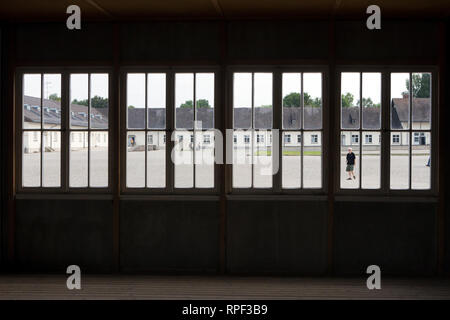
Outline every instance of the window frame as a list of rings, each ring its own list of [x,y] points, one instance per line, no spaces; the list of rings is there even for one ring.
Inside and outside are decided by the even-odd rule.
[[[119,72],[120,90],[120,101],[119,105],[120,119],[120,144],[121,148],[120,159],[120,186],[121,194],[128,195],[218,195],[222,181],[219,180],[220,176],[220,165],[214,163],[214,188],[202,188],[198,187],[186,188],[175,188],[175,168],[174,164],[171,160],[171,151],[175,144],[171,138],[174,133],[177,140],[178,135],[175,131],[190,132],[191,129],[175,129],[175,73],[214,73],[214,130],[221,130],[221,115],[222,117],[220,94],[220,68],[215,66],[128,66],[121,68]],[[166,129],[151,129],[147,128],[139,129],[127,129],[127,73],[141,73],[146,75],[150,73],[166,73]],[[126,183],[127,157],[127,131],[144,132],[159,131],[164,132],[165,136],[166,151],[165,160],[165,176],[166,182],[164,188],[153,188],[145,186],[141,188],[133,187],[127,187]],[[145,164],[145,175],[147,180],[147,164]],[[213,138],[211,142],[215,142]]]
[[[375,66],[361,65],[341,65],[336,67],[335,79],[336,83],[336,89],[335,102],[337,114],[335,121],[335,126],[336,130],[334,137],[339,136],[344,131],[372,132],[379,131],[381,140],[380,145],[381,154],[380,159],[380,189],[362,189],[360,184],[358,188],[350,189],[341,188],[340,156],[341,140],[336,146],[338,147],[334,155],[335,162],[334,191],[336,195],[367,195],[400,196],[410,195],[425,196],[438,196],[439,175],[439,156],[438,143],[439,121],[438,89],[438,67],[433,65],[400,65],[396,66],[388,65],[379,65]],[[362,122],[359,130],[345,129],[341,129],[341,73],[345,72],[355,72],[364,73],[377,72],[381,73],[381,103],[382,107],[381,122],[380,130],[362,129]],[[431,81],[431,106],[430,129],[412,129],[412,124],[408,130],[399,130],[391,129],[391,125],[390,102],[391,98],[390,77],[391,73],[430,73],[432,78]],[[411,189],[411,181],[409,189],[390,189],[390,157],[391,133],[409,132],[410,146],[411,149],[412,132],[423,132],[430,132],[431,138],[430,149],[431,147],[430,189],[421,190],[419,189]],[[409,180],[411,180],[411,167],[409,169]],[[412,114],[412,105],[410,114]],[[361,169],[361,160],[359,166]]]
[[[15,146],[16,161],[15,172],[15,189],[18,194],[33,194],[37,193],[58,194],[87,194],[85,193],[103,194],[112,192],[113,178],[113,153],[115,149],[113,138],[115,129],[113,125],[115,116],[113,110],[115,104],[110,101],[114,101],[112,72],[112,68],[108,67],[95,66],[89,67],[58,67],[17,67],[15,74],[15,101],[14,105],[15,113],[15,132],[20,135],[20,139],[16,139]],[[94,128],[79,129],[74,130],[70,128],[70,74],[95,74],[97,73],[108,74],[108,129]],[[61,132],[60,178],[60,187],[27,187],[22,185],[22,163],[23,141],[22,134],[27,131],[37,131],[41,133],[41,151],[42,149],[42,137],[44,132]],[[27,129],[23,128],[23,76],[27,74],[48,74],[61,74],[61,122],[60,129],[46,129],[42,127],[39,129]],[[88,187],[70,187],[70,144],[71,142],[70,133],[78,131],[88,132],[89,140],[91,132],[106,131],[108,134],[108,185],[105,187],[93,187],[89,186],[90,160],[88,156]],[[88,86],[89,94],[90,97],[90,86]],[[42,165],[41,167],[41,180],[42,178]]]
[[[274,194],[289,195],[325,195],[328,191],[328,176],[329,172],[327,159],[329,152],[329,98],[328,94],[329,86],[329,67],[326,65],[307,65],[303,66],[297,65],[257,65],[253,66],[247,65],[236,65],[227,67],[227,83],[228,87],[227,94],[227,128],[234,130],[233,107],[233,73],[272,73],[272,77],[273,81],[272,86],[273,93],[272,97],[273,119],[272,129],[279,129],[278,134],[279,152],[272,152],[272,157],[278,154],[279,171],[272,177],[272,188],[237,188],[233,187],[233,165],[231,165],[226,177],[229,184],[228,193],[234,195]],[[282,73],[322,73],[322,128],[317,130],[303,128],[296,131],[306,132],[320,131],[322,135],[321,142],[322,153],[321,160],[321,188],[303,188],[303,175],[302,178],[301,187],[294,189],[282,188],[282,156],[283,132],[294,131],[294,129],[283,129],[282,106]],[[232,159],[232,148],[227,148],[228,157]],[[272,143],[274,136],[272,132],[270,141]]]

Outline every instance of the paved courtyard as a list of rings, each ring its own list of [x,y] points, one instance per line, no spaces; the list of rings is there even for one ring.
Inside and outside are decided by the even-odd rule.
[[[90,185],[99,187],[106,186],[108,177],[108,157],[106,149],[95,149],[91,151]],[[165,183],[165,150],[160,150],[148,151],[147,160],[148,165],[147,178],[150,187],[163,187]],[[144,171],[145,153],[141,151],[127,153],[127,186],[132,187],[144,187],[145,181]],[[362,188],[378,188],[380,183],[380,157],[378,153],[374,152],[362,158]],[[71,168],[70,177],[71,185],[80,187],[87,186],[88,164],[87,150],[80,150],[71,152]],[[430,187],[430,167],[426,167],[428,156],[423,151],[412,156],[412,186],[416,189],[425,189]],[[305,188],[321,188],[321,157],[317,155],[305,155],[303,159],[303,184]],[[408,188],[409,160],[407,155],[397,154],[391,157],[391,177],[392,187],[397,189]],[[284,188],[296,188],[300,187],[301,175],[300,156],[296,155],[283,156],[283,169],[282,180]],[[60,173],[60,152],[44,152],[43,181],[44,186],[58,186]],[[197,153],[197,159],[204,158],[203,164],[197,164],[196,175],[196,186],[202,188],[213,187],[213,179],[212,151],[205,151]],[[24,184],[28,186],[38,186],[40,174],[40,155],[36,153],[24,154],[23,171]],[[266,174],[271,171],[270,156],[255,156],[254,176],[254,186],[262,188],[271,186],[271,176]],[[193,175],[192,164],[176,165],[175,174],[176,187],[184,187],[188,188],[193,186]],[[233,176],[233,186],[249,187],[251,182],[251,166],[247,164],[236,164]],[[345,172],[345,153],[341,159],[341,188],[359,188],[359,180],[360,160],[358,155],[355,168],[357,176],[356,180],[346,181],[347,176]],[[185,151],[181,153],[185,162],[189,163],[193,152]],[[250,161],[249,155],[246,160]]]

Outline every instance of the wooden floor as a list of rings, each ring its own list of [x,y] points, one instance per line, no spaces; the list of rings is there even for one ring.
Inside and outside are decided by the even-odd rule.
[[[67,290],[66,285],[66,277],[57,275],[0,275],[0,300],[9,299],[409,299],[450,299],[450,279],[382,279],[382,290],[367,290],[365,279],[351,278],[309,278],[245,277],[215,277],[193,276],[130,276],[120,275],[82,276],[82,290]]]

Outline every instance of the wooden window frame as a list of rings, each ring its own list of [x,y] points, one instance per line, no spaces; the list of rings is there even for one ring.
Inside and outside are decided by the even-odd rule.
[[[266,195],[270,194],[289,195],[323,195],[327,193],[328,185],[328,175],[329,169],[326,161],[329,151],[329,99],[328,94],[329,70],[328,66],[323,65],[311,66],[285,65],[281,66],[277,65],[259,66],[237,65],[227,67],[228,100],[227,107],[228,115],[227,120],[227,128],[235,129],[233,123],[233,85],[234,87],[233,79],[234,73],[272,73],[272,77],[273,81],[272,85],[273,91],[272,99],[273,113],[273,122],[272,129],[279,129],[278,133],[279,152],[272,152],[272,157],[278,155],[279,169],[277,173],[272,176],[272,188],[237,188],[233,187],[232,179],[233,175],[233,167],[231,164],[227,176],[229,183],[229,193],[235,195],[252,195],[259,194]],[[322,73],[322,128],[317,130],[309,129],[303,129],[303,124],[301,129],[283,129],[282,106],[282,73],[301,73],[303,78],[304,73]],[[301,176],[301,188],[292,189],[282,188],[282,156],[283,132],[290,131],[301,131],[303,142],[304,140],[303,132],[321,132],[322,137],[321,176],[321,188],[303,188],[303,175]],[[227,149],[227,153],[232,154],[233,150]],[[229,154],[228,158],[233,158]],[[303,172],[303,163],[301,169]]]
[[[18,194],[33,194],[37,193],[60,194],[103,194],[112,192],[112,182],[113,176],[112,172],[113,164],[112,156],[114,147],[113,138],[114,134],[113,121],[113,103],[111,103],[113,95],[112,86],[112,70],[108,67],[20,67],[16,68],[15,79],[15,120],[16,132],[20,135],[20,139],[17,139],[15,144],[16,160],[15,175],[16,173],[15,187]],[[22,160],[23,144],[22,133],[26,131],[39,131],[42,137],[44,131],[54,131],[61,132],[60,182],[60,187],[27,187],[22,185]],[[40,130],[28,129],[23,129],[23,76],[27,74],[48,74],[61,74],[61,129],[45,129],[41,126]],[[108,128],[106,129],[88,127],[84,129],[70,129],[70,74],[108,74],[108,98],[109,102],[108,109]],[[105,187],[90,187],[89,170],[90,172],[90,160],[88,155],[88,187],[70,187],[69,183],[70,165],[70,132],[88,132],[88,140],[92,132],[104,131],[108,133],[108,185]],[[90,86],[88,86],[88,98],[90,98]],[[87,115],[90,117],[90,107]],[[42,149],[42,139],[41,140],[41,151]],[[43,120],[41,115],[41,124]],[[42,166],[41,169],[40,167],[42,177]]]
[[[121,68],[120,73],[121,92],[120,97],[120,135],[121,139],[120,143],[121,147],[120,162],[120,182],[121,194],[128,195],[218,195],[222,181],[220,181],[220,164],[214,163],[214,188],[201,188],[197,187],[187,188],[175,188],[175,167],[171,159],[171,152],[175,144],[171,139],[171,135],[177,131],[191,131],[186,129],[175,129],[175,74],[180,73],[214,73],[214,130],[220,130],[221,113],[220,106],[220,78],[219,67],[212,66],[208,67],[203,66],[177,67],[166,66],[162,67],[134,66]],[[127,129],[127,111],[126,107],[127,97],[127,73],[141,73],[146,75],[150,73],[166,73],[166,129]],[[166,138],[165,174],[166,180],[165,188],[138,187],[127,187],[126,182],[126,173],[127,165],[126,161],[127,151],[127,131],[144,132],[161,131],[165,132]],[[145,175],[147,176],[147,169],[145,169]],[[193,173],[195,176],[195,168]]]
[[[433,65],[388,66],[383,65],[379,66],[355,65],[349,66],[344,65],[336,67],[336,87],[335,106],[339,109],[335,121],[336,135],[340,136],[343,131],[366,132],[371,132],[380,131],[381,142],[380,173],[380,189],[362,189],[360,180],[359,188],[345,189],[340,187],[341,178],[340,153],[340,143],[334,155],[335,171],[334,182],[334,191],[336,195],[350,195],[387,196],[438,196],[439,174],[439,152],[438,147],[439,117],[438,94],[438,67]],[[391,133],[409,132],[410,148],[411,150],[412,132],[420,132],[423,131],[430,132],[431,138],[431,158],[430,189],[423,190],[417,189],[390,189],[390,157]],[[341,74],[346,72],[371,73],[377,72],[381,73],[381,103],[382,107],[381,116],[381,130],[362,129],[362,122],[359,130],[341,129]],[[395,130],[391,129],[390,108],[391,92],[390,94],[391,84],[390,77],[391,73],[430,73],[432,78],[431,83],[431,106],[430,129],[412,129],[411,120],[409,130]],[[409,170],[409,186],[411,186],[411,164]],[[412,106],[411,104],[410,115],[410,121],[412,114]],[[361,179],[361,174],[359,173],[359,179]],[[409,160],[411,163],[411,154]],[[361,138],[359,142],[361,146]],[[362,110],[360,114],[362,117]]]

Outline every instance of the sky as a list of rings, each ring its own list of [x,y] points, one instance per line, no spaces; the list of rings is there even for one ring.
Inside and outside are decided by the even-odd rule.
[[[166,106],[166,82],[164,73],[153,73],[148,75],[148,108],[161,108]],[[235,107],[251,107],[251,94],[252,88],[251,73],[235,73],[233,86],[234,90],[233,102]],[[132,105],[138,108],[145,106],[145,73],[128,74],[127,81],[127,105]],[[254,80],[255,106],[272,104],[272,73],[255,73]],[[175,78],[175,102],[177,106],[188,100],[193,100],[193,73],[178,73]],[[207,99],[212,107],[214,107],[214,73],[196,73],[196,93],[197,99]],[[363,98],[370,97],[374,103],[379,103],[381,99],[381,73],[363,73]],[[79,100],[88,99],[88,74],[71,74],[71,98]],[[303,73],[303,80],[304,92],[310,94],[312,98],[321,97],[321,73]],[[355,104],[359,97],[359,73],[342,73],[341,82],[342,93],[351,92],[355,97]],[[98,95],[104,97],[108,97],[108,74],[91,74],[91,97]],[[282,73],[283,84],[282,91],[283,97],[292,92],[300,92],[301,73]],[[44,98],[54,93],[61,97],[61,76],[57,74],[44,74]],[[40,98],[40,74],[25,74],[24,79],[24,94]],[[393,98],[398,98],[406,89],[405,83],[409,73],[393,73],[391,80],[391,94]]]
[[[88,98],[88,74],[71,74],[71,99],[83,100]],[[108,74],[91,74],[91,98],[97,95],[106,98],[108,97]],[[44,86],[44,98],[48,98],[52,94],[56,94],[61,97],[61,74],[44,74],[43,82]],[[24,74],[24,94],[29,96],[40,97],[41,93],[41,79],[39,74]]]

